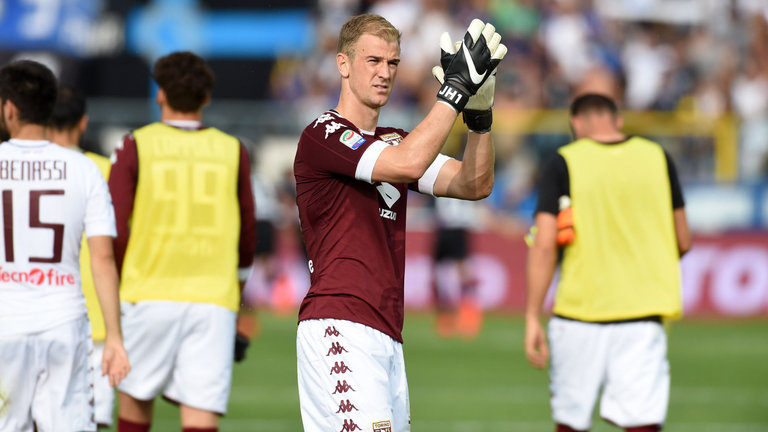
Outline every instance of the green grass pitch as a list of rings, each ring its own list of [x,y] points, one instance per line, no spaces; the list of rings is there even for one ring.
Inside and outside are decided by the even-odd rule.
[[[412,430],[416,432],[497,432],[501,431],[550,432],[554,430],[550,417],[546,372],[533,369],[527,363],[522,352],[523,322],[519,316],[488,315],[481,334],[475,340],[441,339],[434,334],[431,315],[411,313],[406,316],[404,336],[406,363],[411,399]],[[669,330],[669,354],[672,371],[672,387],[666,432],[768,432],[768,320],[705,321],[689,319],[674,323]],[[260,312],[261,335],[251,344],[246,361],[235,366],[229,412],[220,422],[221,432],[259,431],[286,432],[301,431],[296,385],[295,346],[296,316],[277,316],[268,312]],[[152,431],[180,431],[177,408],[158,398]],[[595,418],[593,432],[608,432],[621,430]]]

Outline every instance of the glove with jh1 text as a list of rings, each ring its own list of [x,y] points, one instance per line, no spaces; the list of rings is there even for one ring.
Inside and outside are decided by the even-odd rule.
[[[495,32],[495,27],[489,23],[483,25],[482,21],[475,19],[468,30],[464,44],[460,41],[452,42],[449,34],[445,31],[441,36],[440,40],[441,54],[441,66],[435,66],[432,70],[433,75],[442,84],[441,93],[450,77],[447,72],[453,65],[457,57],[464,56],[466,40],[480,28],[482,37],[478,38],[477,46],[483,40],[490,55],[489,65],[484,74],[479,86],[476,91],[468,100],[464,100],[461,111],[463,115],[463,119],[470,131],[480,133],[489,132],[492,124],[492,114],[491,107],[493,106],[496,76],[496,68],[507,52],[506,46],[501,43],[501,36]],[[470,78],[474,84],[477,78],[476,69],[470,69]]]

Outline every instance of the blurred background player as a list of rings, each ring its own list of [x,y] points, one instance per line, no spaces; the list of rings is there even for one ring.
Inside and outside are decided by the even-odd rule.
[[[336,62],[342,85],[337,106],[310,123],[301,135],[294,163],[299,213],[312,284],[300,307],[297,340],[298,384],[302,419],[305,431],[352,431],[371,426],[376,431],[410,431],[410,408],[402,345],[403,339],[406,202],[409,188],[426,194],[476,200],[486,197],[492,190],[494,151],[490,134],[496,65],[507,52],[493,26],[474,19],[465,36],[463,49],[435,74],[443,84],[429,114],[411,133],[395,128],[378,126],[380,110],[389,100],[400,61],[400,32],[388,21],[375,13],[351,17],[340,30]],[[459,114],[463,112],[470,131],[462,161],[438,154]]]
[[[57,97],[57,82],[52,72],[41,64],[31,61],[20,61],[4,66],[0,71],[0,129],[12,138],[0,146],[0,184],[3,212],[3,250],[0,313],[0,381],[2,388],[0,399],[0,430],[33,430],[33,424],[39,432],[59,430],[95,431],[92,384],[94,379],[89,357],[92,345],[80,281],[79,252],[84,229],[91,254],[91,270],[105,323],[103,352],[98,370],[107,375],[110,385],[117,385],[128,373],[130,366],[122,341],[118,300],[118,277],[112,249],[112,238],[115,234],[114,215],[106,182],[94,163],[79,153],[64,149],[46,140],[45,128]]]
[[[237,138],[201,124],[203,107],[209,102],[214,76],[203,59],[190,52],[176,52],[156,60],[152,76],[159,86],[156,101],[161,110],[161,121],[140,128],[127,135],[115,152],[109,184],[114,197],[118,236],[115,247],[121,270],[121,297],[127,348],[135,364],[134,375],[119,387],[119,432],[149,431],[155,397],[160,394],[179,405],[182,429],[186,431],[217,431],[219,418],[227,409],[234,353],[241,360],[248,341],[241,335],[236,336],[236,318],[240,306],[242,286],[253,260],[255,244],[255,224],[249,160],[246,150]]]
[[[477,280],[468,260],[470,253],[472,228],[478,224],[479,215],[474,202],[443,197],[435,197],[434,202],[435,226],[435,266],[434,279],[435,303],[437,310],[437,320],[436,325],[439,336],[447,337],[456,334],[468,337],[475,337],[482,327],[482,311],[476,297]]]
[[[658,144],[639,137],[628,137],[621,132],[622,121],[614,101],[599,94],[585,94],[575,99],[571,106],[571,123],[576,141],[559,149],[544,167],[539,184],[539,199],[535,219],[538,229],[528,256],[525,349],[528,360],[536,368],[545,368],[551,350],[550,383],[552,415],[558,432],[590,430],[593,408],[601,391],[600,416],[610,422],[632,432],[660,431],[665,422],[670,384],[666,336],[662,321],[680,317],[682,309],[679,259],[691,246],[682,193],[673,161]],[[549,345],[540,321],[542,306],[556,266],[559,230],[569,231],[568,224],[557,225],[563,197],[570,197],[573,236],[566,236],[560,276],[552,317],[548,326]]]
[[[90,269],[90,253],[87,240],[84,236],[80,249],[80,267],[81,283],[88,312],[88,318],[91,325],[91,333],[94,343],[91,358],[92,366],[97,373],[94,377],[95,420],[99,427],[106,427],[111,426],[113,419],[114,391],[109,384],[108,377],[101,375],[101,359],[103,355],[106,332],[104,321],[96,292],[92,275]],[[97,165],[105,181],[108,179],[111,166],[109,159],[96,153],[88,151],[82,151],[79,145],[82,136],[87,128],[88,118],[86,112],[86,101],[84,96],[74,89],[67,87],[59,87],[58,96],[46,132],[48,140],[63,147],[83,153]]]

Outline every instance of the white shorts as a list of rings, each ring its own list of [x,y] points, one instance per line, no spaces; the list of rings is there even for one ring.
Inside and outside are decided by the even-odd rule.
[[[410,408],[402,345],[385,334],[364,325],[344,320],[330,319],[300,321],[297,332],[297,363],[299,396],[304,432],[350,431],[377,432],[397,432],[410,431]]]
[[[601,417],[621,427],[629,427],[658,424],[664,425],[668,403],[670,382],[666,335],[663,325],[652,321],[644,321],[609,324],[588,323],[553,317],[548,324],[548,335],[551,355],[550,378],[551,402],[554,421],[578,430],[590,430],[594,406],[601,389],[600,413]]]
[[[64,431],[96,431],[93,413],[92,369],[90,371],[89,356],[92,346],[89,321],[84,314],[82,318],[65,323],[53,329],[38,333],[0,338],[0,431],[31,432],[36,422],[38,432]]]
[[[231,383],[234,348],[236,313],[221,306],[203,303],[159,301],[145,301],[136,303],[122,302],[122,324],[125,346],[131,362],[131,371],[117,389],[139,400],[151,400],[161,393],[170,400],[187,406],[220,414],[226,413]]]
[[[93,368],[95,411],[95,422],[99,425],[111,426],[113,421],[114,398],[114,388],[110,385],[108,376],[102,376],[102,370],[101,366],[104,349],[104,341],[93,342],[93,353],[91,356],[91,367]]]

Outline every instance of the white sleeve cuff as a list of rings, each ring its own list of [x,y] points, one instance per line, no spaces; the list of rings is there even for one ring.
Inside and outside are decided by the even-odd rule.
[[[106,222],[93,222],[87,224],[85,228],[85,234],[86,238],[97,236],[106,236],[115,238],[117,235],[114,223]]]
[[[379,140],[372,143],[365,151],[358,162],[356,169],[355,176],[356,179],[372,184],[372,173],[377,160],[382,151],[390,145],[380,140]]]
[[[243,282],[247,280],[250,275],[252,267],[248,266],[250,267],[238,268],[238,278],[240,282]]]
[[[434,195],[433,191],[435,182],[441,169],[446,162],[452,158],[442,154],[438,154],[435,159],[425,172],[423,176],[418,180],[418,191],[423,194]]]

